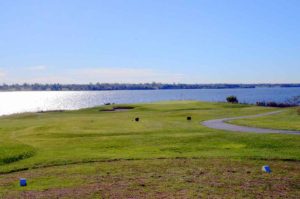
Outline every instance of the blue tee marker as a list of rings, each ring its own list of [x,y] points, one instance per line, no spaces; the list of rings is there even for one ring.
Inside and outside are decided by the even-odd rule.
[[[269,166],[267,165],[266,165],[262,167],[262,171],[266,172],[267,173],[271,173],[271,170]]]
[[[20,178],[20,186],[22,187],[27,186],[27,182],[25,178]]]

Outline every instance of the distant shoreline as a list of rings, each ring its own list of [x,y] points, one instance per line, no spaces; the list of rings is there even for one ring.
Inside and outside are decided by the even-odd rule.
[[[151,83],[131,84],[109,83],[85,84],[28,84],[13,84],[12,85],[4,84],[0,85],[0,91],[42,91],[101,91],[124,90],[162,90],[195,89],[230,89],[253,88],[277,88],[275,87],[284,88],[291,88],[300,87],[300,83],[298,84],[179,84],[181,83],[175,84]]]

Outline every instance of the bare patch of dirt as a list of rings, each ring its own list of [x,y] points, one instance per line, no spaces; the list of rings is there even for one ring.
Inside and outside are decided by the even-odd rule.
[[[51,110],[47,111],[39,111],[36,113],[58,113],[65,112],[65,110]]]
[[[103,109],[99,111],[107,112],[111,112],[124,111],[128,111],[134,109],[134,107],[126,106],[119,106],[121,107],[115,106],[117,107],[113,107],[110,109]]]
[[[0,175],[0,197],[9,199],[14,198],[115,198],[225,198],[297,198],[300,194],[299,184],[300,184],[300,162],[269,161],[273,171],[271,174],[263,173],[260,166],[266,163],[261,160],[250,160],[244,161],[217,159],[154,159],[152,160],[123,160],[112,162],[92,163],[86,164],[70,165],[32,170],[10,174]],[[32,181],[24,190],[20,189],[16,183],[19,176],[23,176]],[[68,184],[69,180],[76,184]],[[42,187],[33,187],[42,184]],[[55,183],[51,184],[54,179]]]

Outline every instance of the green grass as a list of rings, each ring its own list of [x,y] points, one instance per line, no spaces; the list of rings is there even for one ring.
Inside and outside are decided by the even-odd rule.
[[[183,157],[188,163],[184,167],[194,172],[194,164],[204,164],[202,168],[208,168],[209,162],[216,162],[216,166],[224,164],[221,168],[229,167],[231,161],[238,161],[239,167],[244,167],[251,163],[259,171],[261,167],[252,162],[260,161],[272,163],[284,160],[294,161],[292,169],[299,168],[300,152],[300,136],[295,135],[242,133],[234,133],[210,129],[200,125],[201,121],[212,119],[257,114],[276,110],[278,109],[245,105],[220,103],[209,103],[190,101],[176,101],[174,102],[166,102],[130,105],[136,108],[126,111],[115,112],[101,111],[112,109],[112,106],[100,107],[75,111],[19,114],[0,118],[0,182],[0,195],[9,193],[22,194],[29,192],[33,194],[48,193],[44,190],[61,190],[90,185],[94,186],[98,182],[87,179],[90,173],[95,177],[98,165],[105,165],[107,172],[118,173],[118,178],[123,179],[125,174],[130,173],[130,165],[139,164],[138,169],[134,171],[136,175],[141,174],[150,167],[149,162],[155,163],[157,167],[175,169],[179,176],[170,176],[165,178],[158,190],[163,190],[163,186],[168,186],[173,183],[175,187],[170,189],[168,193],[179,193],[177,189],[188,185],[174,182],[175,177],[181,179],[185,174],[180,172],[173,162]],[[300,120],[291,113],[296,110],[289,110],[281,115],[281,117],[271,116],[273,124],[272,128],[285,129],[298,129],[292,121]],[[27,176],[34,181],[24,190],[18,187],[16,179],[22,175]],[[181,193],[187,197],[195,193],[197,187],[186,188],[187,193]],[[300,180],[297,176],[287,188],[294,195],[293,187],[296,181]],[[143,187],[144,191],[155,195],[152,188]],[[103,187],[117,179],[107,179]],[[70,169],[78,170],[78,174],[68,173]],[[140,117],[140,122],[133,122],[134,117]],[[59,171],[66,173],[67,177],[62,177]],[[136,181],[127,179],[127,183],[137,183]],[[108,193],[100,191],[104,199]],[[192,121],[187,121],[186,116],[192,116]],[[284,168],[285,162],[280,162],[280,168]],[[11,181],[7,180],[7,176],[13,176]],[[264,118],[257,118],[252,121],[259,121]],[[207,186],[205,194],[210,194]],[[40,172],[35,178],[35,171]],[[149,181],[146,175],[144,181]],[[217,193],[222,193],[221,188]],[[91,166],[85,166],[84,162]],[[223,172],[219,168],[218,172]],[[213,171],[208,174],[213,175]]]
[[[278,114],[267,116],[255,118],[242,119],[238,120],[230,121],[230,123],[247,126],[258,127],[276,129],[291,130],[295,130],[300,131],[300,116],[298,112],[296,111],[300,108],[290,108],[288,109],[283,109],[282,108],[283,112]]]

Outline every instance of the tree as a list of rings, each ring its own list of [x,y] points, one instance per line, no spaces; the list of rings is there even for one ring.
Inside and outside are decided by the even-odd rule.
[[[238,103],[238,100],[236,96],[228,96],[226,99],[228,103]]]

